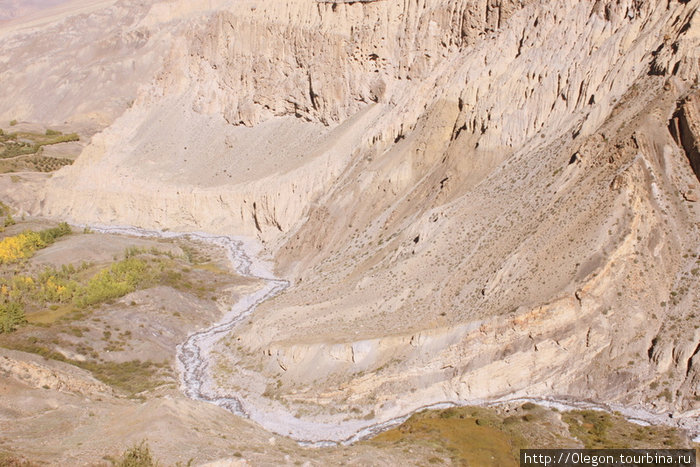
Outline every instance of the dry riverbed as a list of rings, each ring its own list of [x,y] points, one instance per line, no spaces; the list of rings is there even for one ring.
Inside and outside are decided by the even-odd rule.
[[[24,303],[24,319],[10,332],[0,333],[0,465],[63,465],[67,464],[110,465],[134,445],[149,449],[151,457],[167,465],[201,464],[224,458],[232,465],[327,464],[370,465],[472,463],[483,465],[515,465],[519,447],[646,446],[692,446],[685,432],[667,427],[643,427],[629,423],[621,417],[593,411],[561,412],[529,403],[507,404],[489,408],[466,407],[424,411],[373,438],[347,446],[306,448],[212,404],[188,399],[180,390],[175,348],[192,332],[218,322],[237,299],[261,289],[264,282],[234,273],[222,248],[190,238],[167,239],[139,238],[75,229],[69,234],[62,234],[18,260],[0,264],[6,298]],[[98,276],[106,271],[116,275],[116,265],[143,267],[133,289],[122,295],[94,301],[87,300]],[[57,232],[57,224],[39,219],[11,221],[0,235],[0,242],[32,232]],[[43,288],[68,286],[66,280],[75,281],[73,296],[42,295]],[[14,278],[30,278],[34,285],[21,290],[26,296],[11,296]]]

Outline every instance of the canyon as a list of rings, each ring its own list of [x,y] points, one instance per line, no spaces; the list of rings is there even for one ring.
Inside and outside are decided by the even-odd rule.
[[[258,303],[249,315],[208,344],[208,358],[199,375],[211,397],[242,400],[248,420],[226,413],[255,432],[264,445],[265,428],[293,447],[293,439],[314,445],[354,440],[359,432],[437,404],[480,405],[518,400],[592,406],[687,430],[691,439],[700,436],[700,90],[700,1],[543,1],[531,0],[205,1],[72,0],[0,23],[0,78],[5,96],[0,104],[0,125],[4,132],[53,129],[80,134],[75,161],[49,174],[29,171],[0,174],[0,199],[14,209],[14,217],[68,222],[76,226],[129,226],[166,236],[197,232],[246,240],[245,258],[268,269],[245,282],[249,297],[266,290],[261,278],[283,281],[286,288]],[[231,304],[226,303],[189,331],[220,323]],[[178,405],[196,404],[169,388]],[[224,261],[217,266],[244,277]]]

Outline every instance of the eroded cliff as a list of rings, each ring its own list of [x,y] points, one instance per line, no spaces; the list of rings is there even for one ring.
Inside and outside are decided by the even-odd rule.
[[[219,360],[210,375],[223,392],[242,393],[262,410],[276,410],[325,423],[389,418],[431,402],[477,400],[526,395],[588,398],[659,411],[677,411],[696,424],[699,397],[698,264],[697,141],[697,100],[700,33],[698,2],[554,1],[320,2],[297,0],[270,3],[221,1],[195,7],[181,1],[155,3],[119,32],[121,38],[142,30],[150,37],[168,37],[162,64],[134,95],[134,104],[93,140],[75,164],[36,184],[39,196],[4,186],[4,193],[29,212],[74,220],[258,236],[277,261],[279,274],[294,282],[288,291],[267,303],[218,347]]]

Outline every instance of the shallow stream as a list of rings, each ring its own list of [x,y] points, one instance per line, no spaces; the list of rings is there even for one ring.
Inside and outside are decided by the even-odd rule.
[[[495,400],[451,401],[440,401],[413,408],[401,416],[387,419],[360,420],[356,419],[346,420],[336,423],[325,423],[299,418],[290,412],[268,411],[256,406],[250,401],[234,395],[222,396],[209,389],[212,385],[206,370],[211,362],[211,350],[217,341],[227,335],[260,304],[284,291],[290,285],[287,281],[274,277],[271,264],[256,258],[256,244],[247,238],[208,234],[199,232],[187,233],[146,230],[134,227],[90,226],[92,230],[97,232],[130,236],[173,239],[186,238],[222,247],[226,251],[228,259],[238,274],[262,280],[265,284],[262,288],[238,300],[219,322],[205,329],[192,332],[184,342],[177,347],[177,358],[180,369],[182,391],[190,398],[213,403],[226,409],[237,415],[249,418],[271,432],[290,437],[305,446],[330,446],[338,444],[349,444],[372,436],[403,423],[412,414],[425,409],[438,409],[466,405],[490,406],[499,404],[532,402],[558,410],[589,409],[620,413],[632,422],[640,424],[664,424],[680,426],[691,431],[696,442],[700,442],[700,413],[684,414],[674,419],[671,414],[656,414],[636,408],[561,398],[521,397],[514,396]]]

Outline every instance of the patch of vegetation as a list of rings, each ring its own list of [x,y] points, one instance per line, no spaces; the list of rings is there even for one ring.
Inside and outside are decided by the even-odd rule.
[[[47,267],[35,274],[23,273],[19,270],[0,272],[0,299],[2,324],[0,332],[10,332],[26,321],[26,313],[30,322],[38,324],[49,324],[57,319],[78,319],[85,316],[85,310],[124,296],[137,290],[159,285],[168,286],[194,294],[200,298],[209,298],[215,287],[208,283],[193,280],[192,276],[197,274],[188,268],[189,275],[178,270],[181,266],[172,254],[154,249],[144,250],[130,248],[125,251],[125,259],[98,270],[86,262],[78,266],[64,265],[60,268]],[[4,251],[0,241],[0,257],[16,259],[29,257],[38,248],[49,244],[71,230],[67,225],[63,225],[37,233],[29,231],[11,238],[13,242]]]
[[[673,447],[677,448],[686,447],[686,443],[680,431],[674,428],[665,426],[639,426],[628,421],[621,416],[593,410],[579,410],[563,413],[562,420],[568,424],[571,435],[583,442],[585,448],[666,448]]]
[[[86,262],[77,268],[72,265],[63,265],[61,269],[47,267],[36,276],[16,274],[0,276],[0,314],[1,323],[8,322],[7,326],[0,326],[0,332],[8,332],[14,330],[17,325],[26,321],[24,317],[26,310],[30,308],[36,309],[48,308],[53,311],[59,311],[61,304],[70,304],[79,309],[99,304],[125,295],[144,285],[152,284],[159,271],[148,265],[144,260],[136,258],[127,258],[100,270],[87,278],[85,272],[91,267]]]
[[[0,452],[0,467],[32,467],[38,465],[27,460],[9,453]]]
[[[442,453],[445,458],[434,456],[431,463],[445,462],[460,465],[473,465],[514,466],[518,465],[517,451],[523,444],[523,439],[502,429],[502,419],[490,410],[473,407],[464,407],[441,410],[428,410],[413,415],[399,427],[382,433],[369,442],[375,445],[389,443],[393,444],[420,445],[434,449],[438,453]]]
[[[20,304],[15,302],[10,302],[6,303],[0,303],[0,334],[14,331],[18,326],[25,323],[26,321],[24,310]]]
[[[26,162],[31,165],[34,170],[40,172],[50,172],[55,171],[67,165],[71,165],[73,161],[69,159],[63,158],[59,158],[51,157],[40,155],[36,155],[26,159]]]
[[[581,441],[587,448],[625,448],[664,447],[685,448],[690,447],[680,430],[664,426],[643,427],[629,422],[620,416],[592,410],[560,413],[528,402],[503,414],[493,409],[477,407],[458,407],[441,410],[428,410],[413,415],[399,427],[381,433],[367,443],[380,446],[387,443],[399,445],[416,446],[434,450],[439,456],[431,457],[431,463],[445,462],[460,465],[519,465],[519,448],[576,448]]]
[[[145,261],[131,257],[113,264],[109,267],[102,270],[93,276],[84,287],[77,288],[74,293],[72,299],[77,306],[84,307],[121,297],[136,290],[142,284],[147,281],[149,275],[148,266]]]
[[[189,245],[182,243],[180,246],[188,262],[192,264],[197,265],[203,264],[211,261],[211,258],[205,253]]]
[[[0,216],[4,216],[8,214],[10,214],[10,208],[4,203],[0,201]]]
[[[5,173],[19,171],[30,171],[49,172],[57,170],[66,165],[72,164],[72,160],[67,158],[48,157],[43,155],[43,147],[52,145],[80,140],[76,133],[64,134],[59,131],[49,129],[44,133],[22,132],[0,133],[0,173]]]
[[[70,227],[65,223],[61,223],[58,227],[46,229],[39,232],[29,230],[14,236],[4,238],[0,242],[0,265],[4,264],[15,263],[21,260],[31,257],[35,251],[46,247],[53,243],[56,239],[71,233]]]
[[[11,212],[10,208],[6,205],[0,201],[0,217],[6,218],[2,221],[0,221],[0,232],[4,232],[5,228],[16,224]]]
[[[573,412],[565,414],[564,419],[569,425],[571,434],[582,441],[587,448],[600,448],[607,447],[607,431],[612,425],[611,416],[605,412],[589,410]]]
[[[133,360],[125,362],[96,362],[92,361],[82,362],[70,362],[76,365],[91,372],[97,379],[110,386],[121,390],[132,395],[138,394],[153,389],[165,382],[162,380],[163,372],[167,370],[167,364],[161,364],[150,361]]]
[[[17,132],[0,134],[0,142],[3,148],[0,152],[0,158],[4,159],[16,157],[24,155],[37,154],[43,146],[75,141],[79,141],[79,137],[76,133],[64,134],[58,131],[48,130],[44,134],[28,132]]]
[[[115,461],[112,462],[115,467],[155,467],[159,465],[151,453],[149,445],[144,440],[139,443],[129,448]]]
[[[0,344],[5,348],[36,354],[48,359],[59,361],[71,364],[91,372],[96,379],[131,396],[156,388],[165,383],[164,378],[170,376],[170,368],[166,362],[160,363],[149,361],[134,360],[125,362],[105,362],[92,360],[80,361],[67,358],[62,354],[49,348],[46,344],[35,338],[24,339],[4,340]]]

